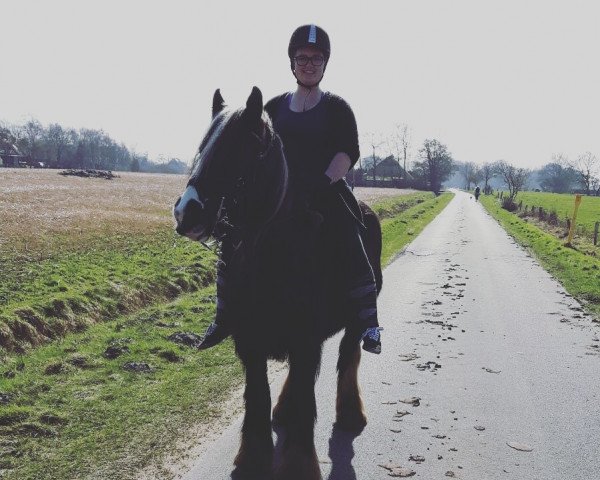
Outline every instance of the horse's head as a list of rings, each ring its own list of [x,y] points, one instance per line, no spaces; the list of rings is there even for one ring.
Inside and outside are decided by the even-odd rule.
[[[224,101],[219,91],[215,92],[213,99],[213,120],[196,154],[187,187],[175,204],[174,215],[177,223],[176,232],[195,240],[205,241],[213,234],[216,225],[226,217],[229,224],[239,227],[255,228],[272,218],[281,205],[287,185],[287,168],[280,141],[273,131],[270,121],[263,111],[262,95],[259,89],[254,87],[244,108],[232,112],[226,111]]]

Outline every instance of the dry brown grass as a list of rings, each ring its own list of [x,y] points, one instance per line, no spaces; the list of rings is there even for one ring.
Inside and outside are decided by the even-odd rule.
[[[186,185],[187,177],[180,175],[151,174],[119,172],[119,178],[111,180],[62,176],[55,170],[0,169],[0,252],[18,253],[24,251],[52,250],[64,244],[76,243],[82,238],[105,235],[125,235],[151,233],[158,228],[172,226],[171,209],[173,204]]]
[[[151,233],[162,227],[167,228],[173,225],[171,210],[174,203],[184,189],[188,178],[182,175],[153,174],[118,172],[119,178],[111,180],[58,175],[58,170],[0,169],[0,253],[9,254],[53,252],[61,248],[76,249],[88,239],[106,236],[107,241],[119,235],[127,236]],[[356,196],[370,204],[382,198],[408,193],[413,191],[381,188],[355,188]]]
[[[409,189],[405,189],[370,187],[355,187],[354,192],[355,196],[359,199],[370,205],[382,199],[402,195],[406,195],[419,192],[417,190]]]

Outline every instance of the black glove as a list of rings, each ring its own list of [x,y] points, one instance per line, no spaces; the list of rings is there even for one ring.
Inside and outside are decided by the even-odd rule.
[[[326,192],[330,189],[333,184],[331,178],[325,174],[322,174],[316,179],[313,185],[313,190],[314,194],[318,195],[322,194]]]

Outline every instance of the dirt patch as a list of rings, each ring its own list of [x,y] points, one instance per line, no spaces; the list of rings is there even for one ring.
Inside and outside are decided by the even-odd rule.
[[[111,180],[120,177],[114,174],[110,171],[96,170],[89,170],[70,169],[59,172],[60,175],[67,176],[74,176],[86,178],[101,178]]]

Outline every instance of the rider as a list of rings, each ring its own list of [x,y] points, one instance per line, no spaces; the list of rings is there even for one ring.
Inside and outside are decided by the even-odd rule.
[[[281,138],[289,168],[290,186],[296,194],[304,197],[309,205],[324,216],[324,228],[335,237],[335,245],[329,249],[337,268],[341,269],[347,282],[344,286],[353,317],[349,326],[356,334],[357,341],[363,339],[363,350],[377,354],[381,352],[381,345],[376,303],[377,295],[375,279],[359,234],[360,212],[356,212],[356,201],[344,179],[346,174],[359,159],[359,148],[357,128],[354,115],[350,107],[341,97],[321,90],[319,86],[330,57],[330,43],[328,35],[323,29],[315,25],[304,25],[295,30],[289,42],[288,51],[291,69],[297,83],[295,91],[282,94],[270,100],[264,107],[273,122],[274,129]],[[209,326],[200,348],[209,348],[223,340],[229,333],[226,327],[225,300],[227,296],[225,268],[221,264],[217,284],[217,315],[214,323]]]
[[[476,199],[477,201],[480,195],[480,187],[478,186],[476,186],[474,193]]]

